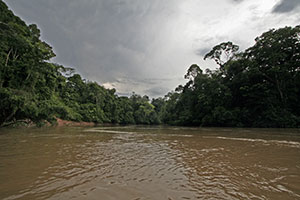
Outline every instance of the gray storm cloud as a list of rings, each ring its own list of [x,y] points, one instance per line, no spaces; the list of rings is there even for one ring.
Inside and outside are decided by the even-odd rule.
[[[129,94],[133,91],[142,95],[146,94],[152,97],[162,96],[177,86],[185,82],[183,77],[190,64],[197,63],[203,68],[216,68],[212,61],[203,61],[203,55],[215,45],[224,41],[232,41],[240,45],[242,49],[252,45],[255,37],[269,29],[289,25],[294,25],[299,21],[300,16],[297,12],[287,16],[277,15],[276,9],[282,10],[282,5],[293,4],[291,0],[280,1],[276,0],[254,0],[250,1],[244,0],[204,0],[200,1],[194,0],[179,1],[175,0],[84,0],[23,0],[5,0],[11,9],[29,23],[37,23],[42,31],[42,38],[53,46],[57,56],[53,61],[74,68],[86,79],[98,82],[107,87],[115,87],[120,94]]]
[[[274,7],[273,12],[276,13],[285,13],[290,12],[297,9],[300,5],[300,1],[298,0],[282,0]]]

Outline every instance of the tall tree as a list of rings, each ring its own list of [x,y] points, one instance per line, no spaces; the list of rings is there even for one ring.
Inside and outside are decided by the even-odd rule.
[[[209,52],[204,56],[204,60],[206,60],[208,58],[212,59],[222,68],[226,62],[227,62],[233,58],[239,49],[239,46],[232,43],[233,42],[227,41],[229,42],[224,42],[217,45]]]

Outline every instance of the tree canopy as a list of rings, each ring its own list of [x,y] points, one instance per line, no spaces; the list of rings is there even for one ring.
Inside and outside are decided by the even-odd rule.
[[[185,86],[182,86],[173,93],[166,95],[166,113],[163,117],[163,122],[181,125],[222,126],[255,127],[300,127],[300,106],[299,108],[300,94],[300,26],[269,30],[258,37],[257,36],[255,45],[237,54],[238,46],[230,42],[221,43],[213,48],[205,57],[214,59],[221,68],[214,71],[207,70],[207,73],[190,73],[196,71],[201,71],[194,64],[190,67],[185,78],[192,76],[194,81],[188,81]],[[225,53],[225,61],[221,60],[222,53]]]
[[[204,60],[206,60],[208,58],[212,59],[221,67],[227,62],[234,57],[239,49],[239,46],[232,43],[233,42],[227,41],[229,42],[224,42],[218,45],[217,45],[209,52],[204,56]]]
[[[135,94],[131,97],[118,97],[115,93],[115,89],[106,89],[95,82],[86,81],[72,69],[50,62],[50,59],[55,56],[51,46],[40,39],[40,31],[35,24],[27,25],[10,11],[4,2],[0,1],[0,90],[0,126],[8,123],[14,121],[29,119],[37,123],[41,123],[45,121],[54,122],[56,117],[68,120],[94,122],[98,123],[141,124],[153,124],[158,122],[154,106],[150,103],[148,99]]]

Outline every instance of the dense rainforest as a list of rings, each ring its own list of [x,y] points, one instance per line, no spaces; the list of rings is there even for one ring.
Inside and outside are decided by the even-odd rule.
[[[4,2],[0,0],[0,126],[4,126],[21,121],[31,121],[41,125],[46,122],[55,123],[57,118],[74,121],[121,124],[161,124],[199,126],[261,127],[300,127],[300,26],[275,29],[270,30],[257,37],[255,45],[242,52],[239,51],[239,47],[231,42],[225,42],[215,46],[205,55],[205,59],[213,59],[220,67],[213,71],[207,69],[205,73],[198,65],[194,64],[189,67],[184,77],[188,82],[184,85],[180,85],[173,91],[163,97],[150,100],[149,97],[133,94],[129,97],[118,96],[115,89],[107,89],[97,83],[86,80],[71,69],[50,61],[55,55],[50,45],[40,39],[40,31],[35,24],[27,25],[10,11]]]

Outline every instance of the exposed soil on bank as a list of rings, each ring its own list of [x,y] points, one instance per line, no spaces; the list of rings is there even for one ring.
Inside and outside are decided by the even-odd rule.
[[[64,126],[95,126],[96,124],[97,123],[91,122],[79,122],[71,121],[63,120],[59,118],[55,119],[57,120],[57,126],[61,127]]]

